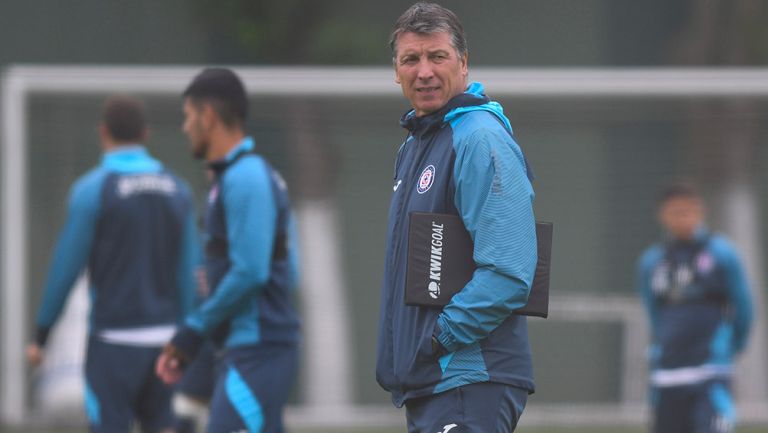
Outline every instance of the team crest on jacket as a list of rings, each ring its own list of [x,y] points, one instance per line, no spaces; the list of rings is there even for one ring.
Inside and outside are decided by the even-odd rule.
[[[422,172],[419,178],[417,187],[417,191],[419,194],[423,194],[429,190],[433,184],[435,175],[435,167],[432,165],[428,165]]]
[[[715,265],[715,261],[711,254],[707,252],[703,252],[697,257],[696,262],[697,270],[703,274],[707,274],[711,272]]]
[[[209,191],[208,198],[208,203],[211,204],[215,202],[218,196],[218,185],[214,185],[214,187]]]

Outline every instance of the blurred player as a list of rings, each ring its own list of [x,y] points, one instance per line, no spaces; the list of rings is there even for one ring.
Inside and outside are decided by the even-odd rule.
[[[730,388],[734,357],[744,350],[752,318],[750,295],[742,265],[734,249],[724,236],[710,232],[704,224],[704,210],[701,197],[693,186],[682,183],[669,186],[662,194],[659,201],[658,218],[667,235],[665,239],[646,250],[640,258],[637,285],[648,312],[652,338],[651,357],[651,383],[655,433],[726,433],[734,431],[735,411]]]
[[[173,401],[173,408],[177,418],[176,433],[200,433],[204,431],[209,419],[209,406],[215,387],[217,371],[221,368],[215,347],[210,342],[206,342],[196,357],[186,368],[180,381],[176,386]]]
[[[209,414],[209,405],[214,389],[217,371],[220,367],[215,347],[211,342],[207,341],[196,357],[185,370],[180,382],[176,384],[173,400],[173,408],[177,418],[176,433],[202,433],[207,425]],[[198,295],[200,300],[206,299],[210,294],[205,271],[203,269],[197,272],[198,280]],[[209,180],[213,179],[211,174]]]
[[[463,28],[454,13],[434,3],[416,3],[398,18],[390,39],[396,81],[413,108],[400,121],[410,133],[398,152],[390,212],[378,342],[377,381],[390,393],[396,406],[405,405],[409,433],[486,432],[508,433],[514,431],[534,385],[526,318],[513,312],[527,303],[537,259],[535,224],[532,203],[534,195],[525,158],[513,138],[510,124],[500,105],[486,97],[482,83],[468,83],[468,52]],[[405,305],[403,293],[406,280],[408,233],[408,218],[412,212],[448,213],[460,217],[473,238],[476,269],[470,282],[442,308]]]
[[[188,136],[194,156],[205,159],[215,175],[208,199],[206,255],[208,283],[212,294],[186,318],[184,327],[174,336],[157,363],[157,374],[169,383],[178,381],[186,363],[194,359],[207,335],[224,348],[223,367],[217,379],[210,412],[208,433],[227,433],[243,431],[267,433],[283,432],[282,412],[298,370],[299,321],[291,301],[293,288],[297,282],[297,259],[286,185],[280,176],[255,150],[255,142],[243,132],[247,111],[247,100],[243,83],[230,69],[210,68],[198,74],[184,92],[184,132]]]
[[[191,308],[194,295],[194,270],[200,256],[190,194],[187,185],[152,158],[141,144],[148,135],[142,105],[132,97],[116,96],[107,100],[99,130],[104,155],[100,165],[79,179],[72,188],[66,222],[55,250],[37,319],[36,340],[27,349],[28,360],[35,366],[42,361],[46,341],[50,330],[61,313],[73,284],[82,270],[87,269],[90,281],[91,305],[90,330],[85,369],[85,405],[92,432],[129,433],[135,419],[143,432],[152,433],[171,430],[174,421],[171,409],[171,390],[153,374],[154,361],[174,331],[177,321]]]

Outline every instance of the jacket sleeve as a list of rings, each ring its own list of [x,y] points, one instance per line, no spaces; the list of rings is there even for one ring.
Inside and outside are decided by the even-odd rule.
[[[90,252],[96,226],[101,186],[103,177],[97,172],[80,179],[72,188],[69,199],[66,220],[54,250],[45,287],[43,291],[43,299],[38,311],[36,322],[37,327],[35,340],[38,345],[43,346],[46,342],[50,330],[62,312],[69,294],[81,271],[85,268]]]
[[[643,253],[638,261],[636,272],[635,288],[643,303],[648,320],[650,332],[650,340],[648,350],[646,356],[652,369],[656,368],[661,355],[661,348],[658,343],[658,325],[657,321],[659,305],[653,293],[652,284],[654,268],[661,259],[664,253],[663,249],[659,245],[654,245],[648,249]]]
[[[655,341],[657,333],[656,328],[657,306],[653,294],[651,286],[651,274],[655,261],[655,257],[659,255],[655,246],[643,253],[637,264],[635,286],[637,293],[641,297],[648,319],[651,332],[651,342]]]
[[[635,277],[635,287],[642,300],[651,330],[651,339],[654,340],[656,333],[656,328],[655,330],[657,311],[658,309],[651,288],[651,274],[653,266],[654,249],[649,249],[643,253],[637,263],[637,269]]]
[[[211,295],[186,319],[186,324],[198,332],[206,333],[233,316],[243,300],[261,289],[268,282],[273,249],[276,220],[276,208],[272,190],[270,175],[262,159],[244,160],[230,169],[224,174],[222,196],[227,227],[228,251],[231,266]]]
[[[195,218],[195,213],[190,209],[186,216],[182,233],[182,241],[180,247],[179,260],[179,264],[177,272],[177,282],[180,319],[186,317],[192,310],[197,300],[198,295],[197,286],[198,282],[196,274],[197,270],[202,266],[202,253],[200,243],[198,230]]]
[[[474,242],[473,257],[477,268],[468,284],[455,295],[439,316],[435,333],[440,343],[450,352],[484,339],[516,310],[527,303],[537,259],[535,223],[532,205],[534,194],[526,173],[524,158],[518,146],[507,132],[500,129],[479,129],[456,144],[456,159],[454,167],[455,191],[455,204]]]
[[[735,250],[731,245],[721,238],[720,247],[722,264],[725,274],[727,285],[729,302],[732,307],[731,318],[733,325],[733,332],[732,349],[734,353],[740,353],[746,346],[753,318],[750,291],[744,269],[742,263]]]
[[[297,288],[299,284],[301,276],[301,261],[299,240],[297,223],[293,213],[291,214],[288,225],[288,239],[289,237],[288,245],[288,257],[290,269],[290,274],[291,282],[290,287]]]

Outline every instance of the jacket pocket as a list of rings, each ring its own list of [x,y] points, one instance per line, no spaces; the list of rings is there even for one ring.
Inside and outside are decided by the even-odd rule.
[[[410,314],[401,320],[398,327],[396,342],[399,362],[396,368],[396,375],[404,391],[412,390],[434,386],[440,380],[441,374],[438,361],[432,349],[431,338],[440,310],[426,307],[408,307]]]

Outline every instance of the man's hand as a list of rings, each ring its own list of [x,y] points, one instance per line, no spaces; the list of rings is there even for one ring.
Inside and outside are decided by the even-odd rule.
[[[166,384],[175,384],[180,380],[183,374],[183,370],[186,363],[183,356],[173,345],[170,344],[165,347],[163,351],[156,361],[155,371],[158,377]]]
[[[35,343],[30,343],[26,348],[26,356],[28,363],[34,367],[38,367],[42,362],[44,358],[44,351],[39,345]]]
[[[181,327],[176,333],[168,344],[164,348],[156,363],[155,370],[158,377],[166,384],[175,384],[181,379],[185,366],[194,359],[204,342],[204,337],[192,328],[188,327]]]

